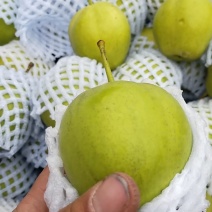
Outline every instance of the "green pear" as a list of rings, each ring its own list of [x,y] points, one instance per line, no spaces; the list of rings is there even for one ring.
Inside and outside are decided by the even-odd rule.
[[[77,55],[82,56],[88,57],[92,59],[96,59],[97,61],[101,61],[101,57],[99,53],[98,47],[96,47],[96,42],[101,39],[105,40],[107,43],[107,49],[108,59],[111,65],[112,70],[113,69],[122,63],[125,59],[127,55],[129,48],[131,40],[131,36],[130,27],[128,20],[123,12],[117,7],[110,3],[106,2],[97,2],[86,7],[78,11],[72,19],[71,19],[68,31],[72,48]]]
[[[209,0],[166,0],[157,11],[154,18],[153,27],[153,31],[156,42],[158,47],[164,55],[172,59],[180,61],[183,60],[188,61],[192,61],[198,59],[205,51],[208,46],[210,40],[212,36],[212,2]]]
[[[206,85],[206,89],[208,96],[212,97],[212,66],[209,66],[207,70],[206,81],[205,80]]]
[[[15,39],[16,39],[16,38],[15,34],[16,30],[14,26],[14,24],[9,24],[11,25],[6,24],[4,20],[1,17],[0,20],[0,31],[1,29],[0,38],[0,46],[3,45],[4,45]]]
[[[126,81],[114,81],[105,56],[102,56],[107,72],[109,83],[104,84],[88,90],[76,97],[68,107],[63,116],[59,131],[59,150],[67,176],[71,183],[77,190],[80,195],[97,182],[113,172],[124,172],[132,176],[138,185],[142,195],[141,201],[141,205],[151,200],[158,195],[166,188],[177,173],[181,172],[185,165],[190,155],[192,147],[192,131],[186,115],[184,111],[176,99],[169,93],[160,87],[152,84]],[[102,55],[104,55],[104,49],[101,42],[97,42],[99,43]]]

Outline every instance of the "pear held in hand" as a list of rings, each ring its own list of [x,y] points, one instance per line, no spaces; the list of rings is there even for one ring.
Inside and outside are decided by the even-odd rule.
[[[128,20],[123,12],[119,8],[108,2],[97,2],[86,7],[77,12],[70,22],[69,29],[69,34],[71,45],[75,53],[80,56],[85,56],[98,61],[101,62],[101,58],[98,47],[96,45],[96,41],[103,39],[107,44],[107,49],[108,59],[113,70],[119,65],[124,62],[128,52],[131,40],[131,36],[130,27]]]
[[[158,46],[162,53],[168,57],[175,60],[179,61],[183,60],[188,61],[192,61],[200,58],[206,49],[212,36],[212,2],[209,0],[166,0],[161,6],[158,10],[154,18],[153,29],[155,39]]]
[[[190,155],[192,147],[192,132],[189,123],[185,114],[179,103],[173,96],[163,89],[155,85],[146,83],[138,83],[127,81],[114,81],[105,56],[103,41],[98,42],[100,47],[109,82],[86,91],[76,97],[68,107],[62,119],[59,132],[59,148],[63,162],[65,171],[70,181],[80,194],[84,192],[98,181],[110,174],[116,172],[124,172],[132,176],[138,185],[142,194],[141,205],[151,200],[155,197],[160,194],[162,190],[168,186],[173,177],[183,169]]]

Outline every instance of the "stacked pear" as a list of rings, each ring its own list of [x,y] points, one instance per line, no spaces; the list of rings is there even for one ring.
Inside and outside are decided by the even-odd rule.
[[[30,55],[26,48],[22,45],[20,41],[12,41],[4,46],[0,46],[0,65],[2,65],[9,69],[15,69],[16,71],[21,70],[28,71],[31,75],[35,77],[39,77],[45,75],[54,64],[54,62],[47,62],[40,58],[35,58]],[[30,63],[33,66],[29,68]]]
[[[6,69],[3,65],[0,68],[0,103],[1,101],[0,108],[0,157],[10,157],[16,153],[27,141],[30,135],[32,128],[32,119],[30,118],[31,106],[31,98],[30,79],[29,75],[25,74],[26,73],[21,71],[17,72]]]
[[[153,26],[154,36],[158,47],[163,54],[172,59],[179,61],[191,61],[199,59],[203,54],[206,50],[212,37],[212,2],[209,0],[166,0],[160,7],[157,11],[154,17]]]
[[[170,60],[160,53],[159,51],[151,49],[144,49],[139,53],[135,54],[137,53],[131,55],[126,61],[126,62],[121,65],[114,70],[113,73],[115,79],[118,80],[125,80],[127,79],[134,82],[141,82],[145,80],[148,80],[162,87],[171,86],[175,86],[179,88],[181,87],[182,81],[182,75],[181,70],[177,63],[174,63],[176,62]]]
[[[70,21],[69,30],[69,34],[71,45],[74,51],[78,56],[87,57],[94,59],[100,62],[101,60],[99,53],[98,47],[96,47],[96,42],[101,39],[105,40],[107,44],[108,59],[110,62],[112,70],[114,69],[119,65],[123,63],[128,53],[129,48],[131,40],[131,32],[129,22],[127,18],[123,12],[116,6],[111,3],[107,2],[97,2],[79,10]]]

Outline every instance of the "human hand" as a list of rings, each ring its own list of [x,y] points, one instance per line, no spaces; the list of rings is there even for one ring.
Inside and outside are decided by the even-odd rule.
[[[140,196],[138,188],[132,178],[127,175],[123,173],[116,173],[107,177],[106,179],[99,182],[72,203],[59,211],[62,212],[136,212],[139,206]],[[44,200],[44,192],[45,192],[49,174],[49,170],[47,166],[39,176],[35,182],[31,189],[26,196],[17,207],[13,212],[47,212],[49,211]]]

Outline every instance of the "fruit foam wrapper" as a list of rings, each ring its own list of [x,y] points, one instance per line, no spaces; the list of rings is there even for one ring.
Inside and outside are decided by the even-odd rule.
[[[113,71],[114,78],[117,80],[122,80],[127,77],[132,81],[135,82],[139,83],[143,81],[144,80],[149,79],[153,81],[153,82],[161,87],[171,86],[175,86],[179,88],[181,87],[182,81],[182,73],[180,68],[176,62],[170,60],[161,54],[159,51],[151,49],[144,49],[142,50],[137,52],[137,53],[133,51],[128,57],[127,60]]]
[[[180,88],[181,87],[185,91],[187,96],[183,95],[186,100],[195,100],[201,97],[205,91],[206,68],[203,61],[201,59],[189,62],[180,61],[182,62],[176,62],[164,56],[157,48],[155,43],[148,40],[146,36],[136,35],[132,42],[129,53],[128,59],[125,63],[129,63],[128,60],[132,60],[136,63],[136,57],[139,62],[145,64],[148,69],[152,74],[148,73],[147,70],[143,70],[142,74],[142,78],[147,77],[154,78],[154,82],[162,87],[167,86],[174,85]],[[139,73],[145,67],[140,68],[139,64],[129,64],[131,68],[136,69]],[[138,74],[133,76],[131,73],[133,81],[134,81],[139,81]],[[119,71],[123,74],[122,71],[129,75],[129,71],[123,71],[120,69]],[[119,72],[118,75],[122,75]]]
[[[17,8],[18,8],[17,1],[19,0],[0,0],[3,2],[0,5],[0,18],[2,18],[5,22],[6,24],[10,24],[14,23],[14,22],[16,18]]]
[[[40,57],[46,61],[53,61],[57,58],[67,55],[73,55],[73,51],[70,45],[68,34],[68,26],[71,19],[76,12],[87,4],[87,0],[69,1],[61,1],[51,0],[47,1],[39,0],[19,0],[19,6],[17,14],[17,18],[15,24],[17,31],[17,35],[22,43],[26,48],[30,46],[28,49],[30,54],[31,55],[36,58]]]
[[[147,7],[148,9],[147,18],[152,24],[153,22],[153,20],[156,13],[159,8],[165,0],[146,0]]]
[[[36,90],[33,95],[32,101],[34,106],[31,114],[35,119],[40,117],[40,114],[48,110],[50,113],[52,119],[54,120],[54,111],[57,104],[67,104],[71,102],[78,95],[82,92],[86,90],[97,86],[107,81],[106,76],[105,70],[102,65],[102,63],[99,63],[95,60],[90,59],[86,57],[72,56],[60,58],[55,66],[53,66],[47,74],[40,78],[38,82]]]
[[[27,71],[31,62],[34,65],[29,69],[28,73],[35,77],[39,78],[41,76],[45,75],[49,70],[55,63],[53,62],[47,62],[40,58],[35,58],[30,55],[28,51],[31,48],[26,48],[22,45],[20,41],[16,40],[14,40],[9,43],[0,47],[0,58],[5,66],[9,69],[13,68],[16,70],[23,70]]]
[[[22,197],[27,193],[37,177],[39,173],[38,170],[36,170],[32,164],[28,163],[26,163],[26,160],[19,152],[9,159],[7,158],[0,158],[0,183],[1,187],[0,192],[0,199],[3,198],[16,198],[22,196]]]
[[[27,162],[32,164],[36,168],[42,167],[43,168],[47,165],[46,162],[46,157],[48,152],[47,150],[47,146],[45,142],[45,129],[35,125],[34,123],[33,126],[35,126],[28,140],[25,144],[21,149],[20,151],[23,156],[25,157]]]
[[[0,198],[0,211],[3,212],[9,212],[13,211],[16,207],[18,205],[19,201],[15,201],[14,199],[10,198]]]
[[[200,115],[207,125],[207,129],[206,127],[207,133],[207,137],[210,144],[212,145],[212,99],[210,97],[206,97],[195,101],[192,101],[188,103],[196,112],[200,114]]]
[[[30,46],[28,50],[31,55],[36,58],[40,57],[46,61],[53,61],[63,56],[74,55],[74,53],[70,43],[68,33],[68,29],[71,18],[75,15],[77,11],[84,7],[88,4],[87,0],[62,1],[48,0],[50,1],[36,0],[19,0],[18,4],[18,8],[17,15],[15,22],[15,26],[17,30],[16,34],[19,38],[21,42],[26,48]],[[121,5],[118,6],[125,14],[129,21],[130,26],[132,34],[136,34],[140,33],[144,26],[146,18],[147,11],[146,0],[130,0],[128,1],[123,1]],[[106,0],[113,4],[117,4],[115,0]],[[94,3],[100,0],[93,0]]]
[[[163,88],[174,96],[183,108],[187,116],[193,132],[193,148],[190,157],[181,173],[177,173],[168,187],[163,190],[161,194],[154,198],[151,202],[147,203],[140,208],[138,212],[165,212],[163,211],[172,212],[174,211],[183,212],[187,211],[198,212],[204,211],[209,206],[209,202],[206,199],[206,188],[211,180],[212,170],[212,150],[206,136],[206,125],[204,121],[197,112],[196,112],[188,105],[187,105],[182,97],[182,93],[177,87],[169,87]],[[67,179],[64,174],[63,163],[59,153],[58,142],[58,131],[62,117],[67,107],[62,105],[57,105],[55,111],[56,125],[53,129],[52,127],[46,129],[46,142],[48,147],[49,153],[47,157],[47,161],[50,171],[50,175],[48,180],[47,187],[45,194],[45,199],[50,212],[55,212],[64,207],[73,201],[79,196],[76,190]]]
[[[22,70],[20,70],[17,72],[13,69],[8,69],[4,66],[0,66],[0,94],[1,92],[0,99],[0,157],[7,157],[9,158],[15,154],[27,141],[30,135],[32,128],[32,120],[30,116],[31,109],[31,105],[30,96],[32,95],[31,90],[33,86],[33,81],[31,75],[27,74]]]

